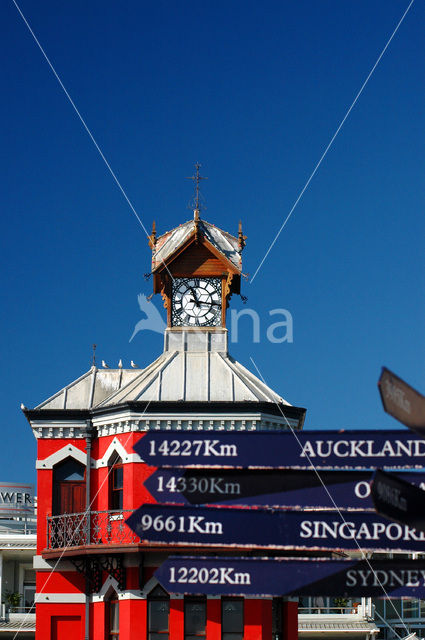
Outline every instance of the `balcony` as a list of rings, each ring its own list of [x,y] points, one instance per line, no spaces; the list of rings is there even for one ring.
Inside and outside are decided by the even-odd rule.
[[[307,640],[326,637],[328,639],[344,637],[348,640],[352,638],[370,640],[378,634],[379,630],[373,619],[373,606],[369,598],[363,598],[348,600],[345,606],[335,606],[333,599],[329,598],[306,598],[307,602],[301,603],[299,610],[299,640]]]
[[[141,540],[125,523],[126,518],[131,514],[133,510],[122,510],[120,511],[95,511],[54,516],[47,516],[47,540],[46,551],[53,551],[86,547],[101,547],[105,545],[116,547],[141,544]]]
[[[0,605],[0,637],[12,638],[23,637],[25,638],[34,637],[36,620],[35,607],[15,607],[9,611],[4,603]]]

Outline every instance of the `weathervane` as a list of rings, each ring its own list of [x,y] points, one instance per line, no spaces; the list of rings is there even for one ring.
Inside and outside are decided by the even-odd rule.
[[[197,162],[195,164],[196,174],[185,179],[190,179],[194,181],[195,185],[194,201],[194,214],[195,220],[199,220],[199,214],[201,206],[200,201],[200,191],[199,187],[200,181],[209,178],[200,176],[199,171],[201,165]]]

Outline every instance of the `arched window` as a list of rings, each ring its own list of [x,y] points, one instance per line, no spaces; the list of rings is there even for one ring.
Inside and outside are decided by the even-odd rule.
[[[119,602],[117,593],[113,590],[110,595],[105,602],[105,623],[106,629],[105,638],[108,640],[119,640]]]
[[[110,510],[118,511],[123,509],[123,466],[122,461],[118,454],[115,454],[111,459],[109,465],[111,467],[109,476],[110,480],[109,484],[110,486],[110,496],[109,498]]]
[[[148,640],[169,640],[169,594],[158,584],[150,593],[148,597]]]
[[[69,514],[85,512],[85,494],[86,488],[85,473],[86,467],[73,458],[69,457],[60,463],[54,466],[53,473],[53,503],[52,507],[53,515]]]

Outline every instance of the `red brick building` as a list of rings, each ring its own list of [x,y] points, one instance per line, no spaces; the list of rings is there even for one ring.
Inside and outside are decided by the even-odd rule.
[[[137,506],[155,500],[142,484],[153,472],[133,450],[133,444],[149,430],[278,430],[302,427],[305,411],[290,405],[229,355],[227,345],[226,311],[231,295],[240,293],[241,255],[246,240],[240,230],[237,238],[200,219],[197,208],[192,220],[157,238],[154,230],[150,238],[154,292],[162,295],[167,315],[163,354],[146,368],[93,368],[34,409],[24,409],[37,440],[38,510],[36,571],[37,575],[37,640],[63,639],[120,640],[273,640],[297,637],[297,603],[280,599],[203,597],[187,598],[166,593],[151,575],[169,554],[198,552],[193,549],[147,545],[130,530],[124,520]]]

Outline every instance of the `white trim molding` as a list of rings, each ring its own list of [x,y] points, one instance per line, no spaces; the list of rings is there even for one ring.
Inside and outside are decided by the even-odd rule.
[[[138,600],[145,599],[145,597],[140,590],[123,590],[123,591],[118,588],[118,584],[117,580],[113,577],[109,575],[106,579],[101,588],[99,592],[91,596],[91,602],[94,603],[104,602],[112,591],[116,592],[119,600]]]
[[[37,594],[36,592],[35,600],[35,604],[82,604],[86,602],[86,597],[84,593],[43,593]]]
[[[50,470],[56,465],[68,457],[72,457],[86,467],[87,454],[80,449],[70,444],[68,444],[63,447],[46,458],[41,460],[36,460],[36,470]],[[91,457],[91,468],[97,469],[103,467],[107,467],[110,459],[114,452],[118,453],[121,459],[124,464],[131,463],[141,463],[143,462],[139,455],[135,453],[128,453],[118,438],[114,438],[104,455],[101,459],[96,460]]]
[[[69,438],[82,439],[86,437],[87,426],[85,421],[81,421],[77,422],[68,420],[58,421],[46,421],[34,420],[30,422],[33,433],[36,439],[43,438],[49,439],[56,438]]]
[[[135,453],[128,453],[118,438],[114,437],[102,458],[97,460],[91,460],[91,467],[97,469],[103,467],[107,467],[110,459],[113,454],[117,453],[121,459],[123,463],[139,463],[143,462],[139,455]]]
[[[68,444],[63,447],[49,456],[43,460],[36,460],[36,470],[43,470],[52,469],[54,466],[68,457],[72,457],[73,458],[85,466],[86,466],[87,456],[85,452],[71,444]]]
[[[54,572],[64,571],[68,572],[69,571],[75,572],[75,567],[70,561],[64,560],[56,561],[58,560],[47,560],[43,559],[41,555],[34,555],[33,558],[33,563],[32,568],[38,571],[56,571]]]
[[[113,436],[126,433],[164,430],[169,431],[258,431],[267,430],[284,431],[288,429],[288,424],[296,430],[299,426],[299,420],[294,418],[248,410],[243,412],[227,413],[188,413],[183,405],[181,411],[172,413],[165,412],[151,413],[139,412],[126,409],[117,409],[117,413],[93,416],[92,423],[97,430],[98,437]],[[56,420],[48,421],[34,420],[30,423],[36,438],[59,439],[67,438],[82,439],[86,437],[87,426],[85,422],[77,423],[71,420]]]

